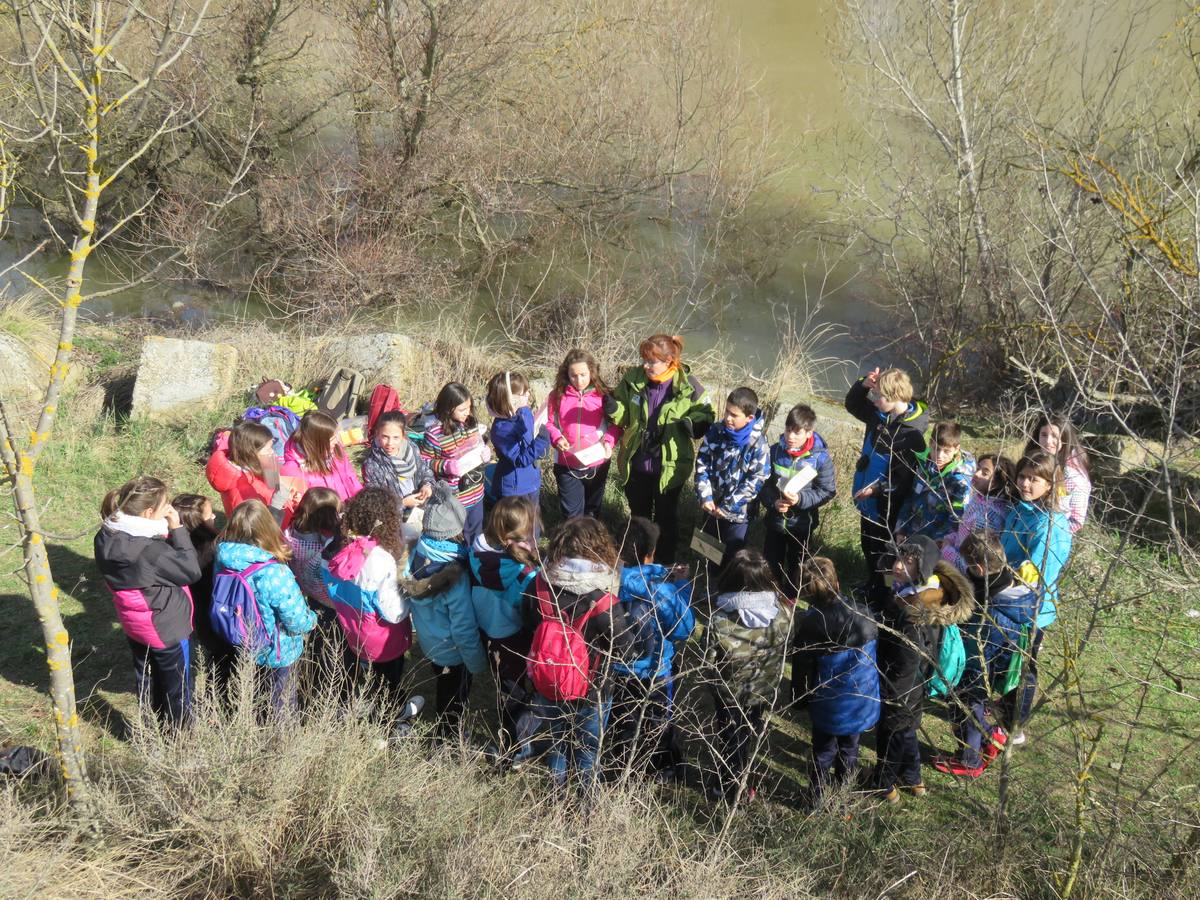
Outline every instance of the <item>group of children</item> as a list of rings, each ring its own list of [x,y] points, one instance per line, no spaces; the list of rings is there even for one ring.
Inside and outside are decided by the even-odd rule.
[[[678,684],[675,647],[695,632],[694,573],[676,562],[680,492],[692,473],[705,531],[721,551],[708,566],[708,611],[697,672],[711,695],[715,792],[728,798],[753,787],[750,765],[790,663],[792,701],[810,710],[813,797],[856,774],[860,735],[876,728],[875,791],[895,803],[901,787],[924,794],[917,732],[930,690],[949,693],[960,750],[934,765],[951,774],[977,776],[1030,713],[1042,630],[1054,620],[1057,578],[1087,507],[1087,459],[1066,422],[1042,421],[1018,466],[996,453],[971,459],[953,422],[939,423],[925,448],[926,413],[901,370],[874,371],[851,387],[845,406],[867,426],[854,483],[869,581],[854,598],[843,591],[832,561],[808,552],[820,510],[837,492],[832,458],[808,405],[792,407],[774,444],[753,390],[734,389],[718,421],[703,388],[681,363],[682,340],[657,334],[640,345],[642,361],[611,391],[586,351],[568,353],[542,410],[521,373],[501,371],[487,383],[487,430],[465,385],[449,382],[419,421],[393,410],[374,419],[359,475],[329,415],[307,412],[283,447],[265,426],[247,419],[215,437],[206,475],[223,503],[226,524],[218,531],[210,501],[199,495],[170,496],[165,483],[144,475],[106,495],[94,551],[133,651],[140,700],[170,724],[188,720],[194,674],[193,623],[219,689],[241,653],[249,653],[278,711],[296,708],[299,661],[321,655],[387,699],[386,710],[405,706],[404,663],[415,637],[436,675],[435,719],[442,735],[456,734],[476,676],[491,671],[499,701],[498,753],[515,768],[541,752],[556,781],[646,766],[660,778],[673,778],[685,760],[673,716]],[[615,539],[598,518],[614,457],[632,515]],[[539,462],[551,451],[563,523],[541,540]],[[761,509],[766,521],[762,551],[747,546],[747,528]],[[963,673],[950,672],[959,647]]]

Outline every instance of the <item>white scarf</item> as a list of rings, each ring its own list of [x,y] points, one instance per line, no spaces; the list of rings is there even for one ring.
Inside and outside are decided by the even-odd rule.
[[[121,532],[134,537],[153,538],[164,538],[168,536],[169,532],[166,519],[150,519],[140,516],[132,516],[119,511],[104,521],[103,525],[111,530]]]

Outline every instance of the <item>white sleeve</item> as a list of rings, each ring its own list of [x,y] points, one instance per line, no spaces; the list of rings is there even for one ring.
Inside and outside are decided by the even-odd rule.
[[[357,579],[362,587],[376,592],[381,617],[391,623],[398,623],[410,615],[408,595],[398,588],[396,563],[392,555],[380,547],[374,547],[368,557]]]

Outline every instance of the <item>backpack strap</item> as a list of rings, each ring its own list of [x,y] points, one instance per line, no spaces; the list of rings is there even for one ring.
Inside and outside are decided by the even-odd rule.
[[[596,599],[588,610],[572,623],[574,627],[582,633],[584,627],[589,620],[598,615],[607,612],[618,602],[618,598],[609,592],[602,592],[600,597]]]
[[[539,572],[534,579],[534,590],[538,603],[539,612],[543,619],[562,619],[561,615],[556,605],[552,600],[548,583]]]

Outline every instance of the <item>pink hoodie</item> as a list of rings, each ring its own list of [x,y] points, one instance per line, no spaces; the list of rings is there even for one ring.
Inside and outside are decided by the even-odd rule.
[[[619,439],[622,429],[606,421],[603,409],[603,395],[593,387],[589,387],[581,394],[573,385],[568,385],[561,394],[552,393],[549,399],[547,430],[552,443],[565,436],[572,447],[581,449],[601,441],[611,450]],[[569,468],[585,468],[576,458],[573,452],[569,450],[564,452],[556,451],[556,462]],[[597,467],[604,464],[605,460],[599,460],[590,467]]]
[[[345,502],[362,490],[362,484],[353,466],[344,452],[340,457],[334,456],[332,460],[332,471],[328,474],[308,470],[305,466],[306,459],[295,441],[290,438],[284,448],[283,464],[280,470],[281,475],[302,477],[309,487],[326,487],[332,489]]]

